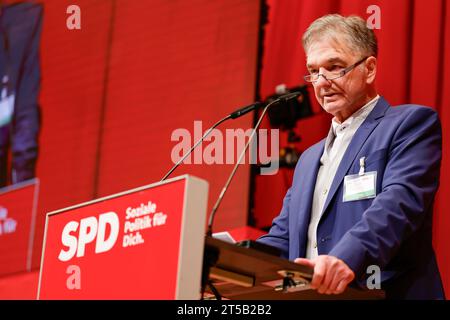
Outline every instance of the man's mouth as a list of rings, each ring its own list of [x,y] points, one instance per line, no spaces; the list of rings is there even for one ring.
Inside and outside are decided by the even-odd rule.
[[[323,97],[324,99],[329,98],[327,99],[332,98],[333,98],[337,96],[339,94],[337,93],[326,93],[328,94],[324,94]]]

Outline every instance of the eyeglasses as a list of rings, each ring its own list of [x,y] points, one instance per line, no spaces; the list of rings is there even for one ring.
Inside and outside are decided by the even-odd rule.
[[[321,76],[326,80],[333,80],[342,77],[348,73],[360,64],[365,61],[368,57],[365,57],[357,62],[341,70],[337,71],[333,71],[321,73],[311,74],[304,76],[304,80],[308,82],[314,82],[318,81],[320,76]]]

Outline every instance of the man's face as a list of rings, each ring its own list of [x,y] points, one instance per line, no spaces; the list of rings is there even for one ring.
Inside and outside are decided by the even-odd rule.
[[[325,111],[337,117],[340,122],[344,120],[367,102],[366,100],[369,95],[368,81],[372,83],[373,79],[368,80],[368,72],[364,62],[355,68],[342,77],[332,80],[326,80],[321,76],[313,85],[315,94],[318,101]],[[364,57],[350,48],[344,40],[335,41],[326,37],[325,39],[312,43],[307,53],[307,68],[310,73],[323,73],[339,71],[355,63]]]

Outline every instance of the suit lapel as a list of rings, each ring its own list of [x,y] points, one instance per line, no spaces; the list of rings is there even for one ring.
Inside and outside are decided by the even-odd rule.
[[[322,211],[321,222],[330,203],[348,171],[355,159],[361,148],[371,133],[376,127],[385,113],[389,106],[386,100],[382,97],[380,97],[375,107],[368,116],[355,133],[341,161],[334,178],[328,195]],[[314,190],[314,185],[312,187]]]

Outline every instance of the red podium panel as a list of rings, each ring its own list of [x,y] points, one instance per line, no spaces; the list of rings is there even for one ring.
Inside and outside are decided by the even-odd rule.
[[[21,271],[30,270],[31,266],[35,221],[39,182],[37,178],[0,189],[0,275],[3,275]]]
[[[186,175],[103,198],[53,212],[47,213],[38,292],[38,299],[198,299],[200,295],[208,185],[206,181]]]

